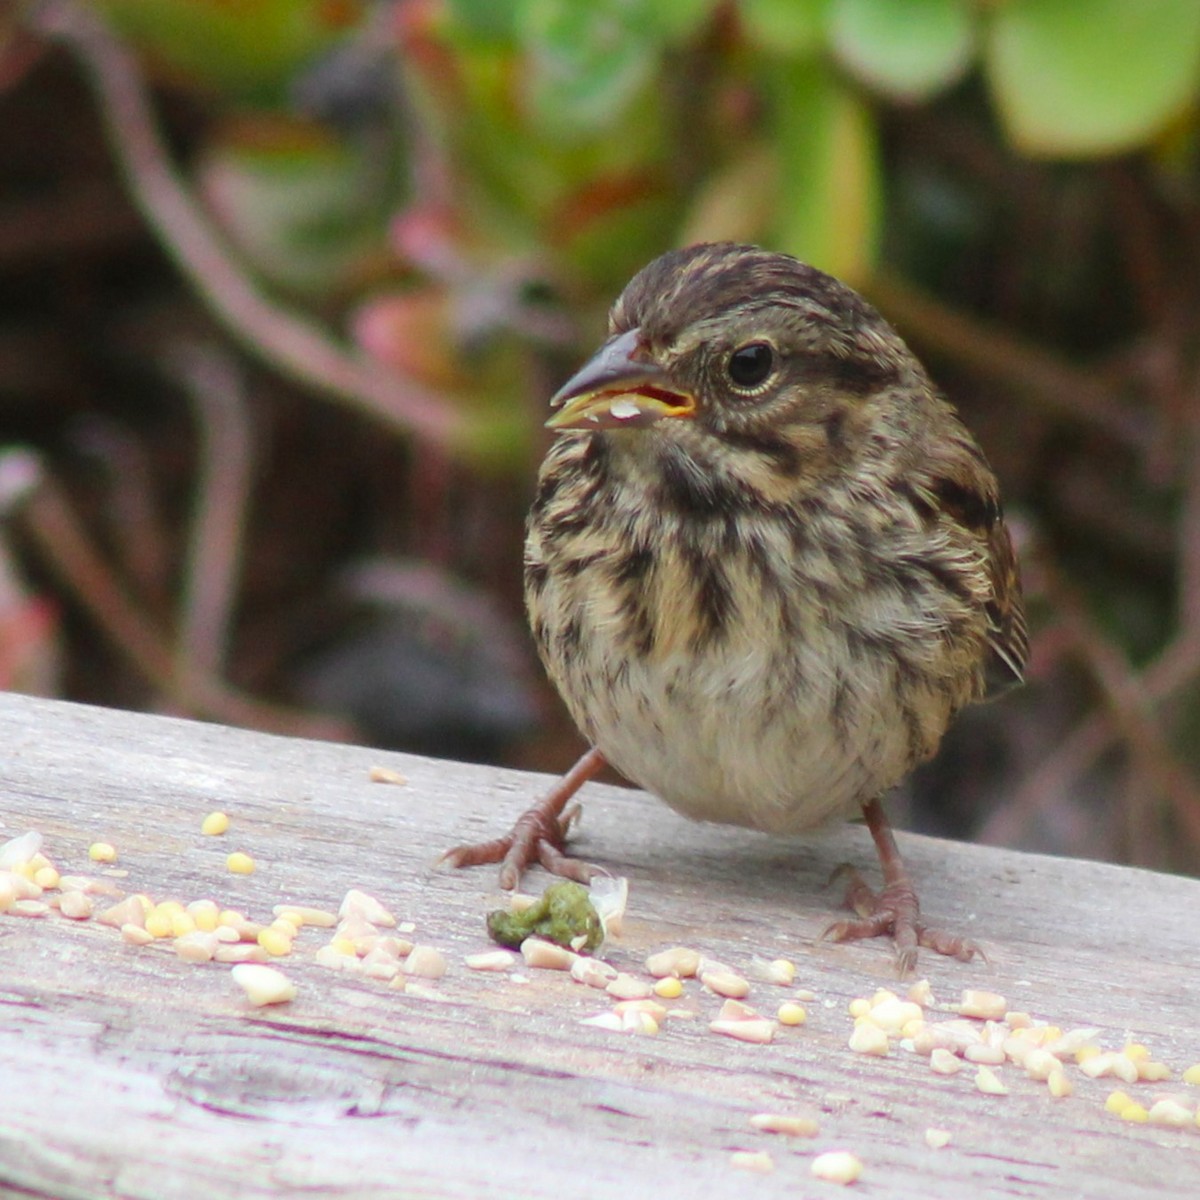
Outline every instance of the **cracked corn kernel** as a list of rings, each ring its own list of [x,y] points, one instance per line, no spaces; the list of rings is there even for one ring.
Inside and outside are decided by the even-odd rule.
[[[730,1162],[733,1167],[740,1169],[764,1174],[773,1171],[775,1166],[774,1161],[767,1152],[736,1151],[731,1154]]]
[[[86,919],[92,916],[93,910],[93,903],[91,897],[80,891],[68,891],[62,895],[59,905],[60,911],[64,917],[79,920]]]
[[[862,1163],[856,1156],[846,1151],[830,1151],[817,1156],[811,1164],[811,1173],[822,1180],[842,1184],[849,1184],[858,1179],[862,1171]]]
[[[746,979],[730,971],[718,970],[709,970],[703,972],[700,977],[701,983],[712,992],[719,996],[737,999],[741,999],[750,993],[750,984]]]
[[[975,1078],[975,1085],[980,1092],[990,1095],[1008,1095],[1008,1089],[995,1073],[987,1066],[980,1066]]]
[[[856,1019],[867,1016],[870,1013],[872,1005],[870,1001],[864,997],[860,997],[851,1001],[848,1007],[848,1011],[850,1016]]]
[[[1185,1127],[1193,1122],[1194,1116],[1193,1112],[1178,1101],[1172,1098],[1163,1098],[1154,1103],[1147,1113],[1147,1123],[1170,1127]]]
[[[170,912],[171,935],[175,937],[181,937],[196,931],[197,927],[195,919],[185,911]]]
[[[796,1137],[815,1137],[819,1131],[819,1125],[815,1120],[802,1116],[773,1113],[759,1113],[750,1117],[749,1122],[752,1127],[763,1132],[776,1133]]]
[[[230,822],[229,817],[223,811],[212,811],[204,817],[201,824],[201,834],[207,836],[220,836],[229,830]]]
[[[256,963],[241,963],[231,967],[231,977],[242,988],[251,1004],[257,1007],[290,1001],[296,994],[296,986],[283,973],[274,968]]]
[[[1142,1081],[1159,1082],[1169,1079],[1171,1075],[1170,1069],[1166,1064],[1153,1060],[1144,1060],[1137,1063],[1138,1078]]]
[[[56,868],[50,865],[46,865],[38,868],[33,875],[33,882],[44,890],[57,888],[60,883],[60,875]]]
[[[154,935],[149,932],[141,925],[133,923],[125,923],[120,926],[120,935],[126,943],[139,946],[148,944],[154,940]]]
[[[102,842],[96,842],[89,846],[88,855],[91,860],[100,863],[111,863],[117,861],[117,851],[110,843]]]
[[[889,1041],[887,1033],[882,1029],[868,1022],[857,1025],[849,1038],[848,1045],[853,1052],[869,1055],[886,1056],[889,1052]]]
[[[252,857],[243,852],[236,851],[228,855],[226,865],[228,871],[235,874],[248,875],[255,871],[256,865]]]
[[[943,1075],[957,1074],[962,1068],[962,1061],[950,1051],[942,1047],[932,1049],[930,1060],[931,1069],[936,1073]]]
[[[1134,1103],[1131,1097],[1125,1091],[1117,1090],[1111,1093],[1107,1098],[1104,1106],[1106,1111],[1114,1115],[1120,1115],[1130,1104]]]
[[[952,1136],[950,1132],[946,1130],[934,1127],[930,1127],[925,1130],[924,1139],[927,1145],[932,1149],[938,1149],[943,1148],[950,1143]]]
[[[1060,1066],[1059,1067],[1052,1070],[1046,1080],[1050,1094],[1056,1098],[1063,1098],[1071,1095],[1073,1091],[1073,1085]]]
[[[961,1016],[987,1020],[1002,1020],[1006,1014],[1007,1003],[1004,997],[994,992],[976,989],[964,989],[958,1010]]]
[[[727,1019],[721,1017],[710,1022],[709,1027],[711,1032],[722,1034],[745,1042],[757,1044],[767,1044],[773,1040],[775,1023],[768,1019],[759,1017],[755,1018]]]
[[[270,955],[274,957],[281,957],[290,954],[292,949],[292,938],[286,932],[274,927],[267,927],[260,931],[256,940],[258,945]]]
[[[800,1004],[792,1002],[785,1002],[778,1007],[777,1018],[780,1024],[787,1026],[797,1026],[805,1023],[807,1016],[805,1008]]]
[[[1182,1075],[1182,1079],[1185,1084],[1194,1085],[1200,1085],[1200,1062],[1186,1068]]]
[[[144,928],[153,938],[164,938],[173,936],[172,914],[157,907],[145,915]]]
[[[1119,1114],[1120,1119],[1128,1121],[1132,1123],[1147,1123],[1149,1116],[1148,1112],[1144,1106],[1139,1103],[1131,1101]]]
[[[665,999],[675,999],[682,995],[683,986],[679,978],[675,976],[667,976],[657,980],[652,986],[652,990],[656,996]]]

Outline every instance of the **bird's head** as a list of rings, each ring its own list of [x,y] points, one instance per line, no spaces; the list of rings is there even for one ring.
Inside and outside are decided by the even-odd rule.
[[[670,252],[646,266],[627,286],[610,313],[610,339],[550,400],[555,412],[546,425],[557,431],[655,428],[693,440],[707,436],[729,441],[791,430],[803,442],[827,425],[844,439],[867,398],[899,385],[927,386],[923,372],[898,335],[868,303],[839,281],[793,258],[746,245],[713,242]]]

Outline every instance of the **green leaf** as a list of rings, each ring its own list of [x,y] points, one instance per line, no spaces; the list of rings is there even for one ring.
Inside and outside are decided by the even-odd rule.
[[[1027,154],[1081,158],[1126,151],[1150,139],[1195,99],[1200,81],[1200,4],[1195,0],[1012,0],[993,11],[986,47],[986,67],[996,103],[1011,140]]]
[[[810,53],[823,47],[829,0],[739,0],[738,11],[744,28],[749,39],[763,49],[783,54],[801,54]]]
[[[530,92],[533,113],[546,134],[566,139],[610,128],[649,81],[658,60],[660,45],[649,20],[646,0],[592,0],[591,4],[571,0],[524,0],[519,13],[518,34],[528,56]]]
[[[975,51],[976,23],[973,9],[962,0],[834,0],[830,32],[832,48],[839,61],[867,83],[902,100],[921,100],[958,80],[966,72]]]
[[[515,33],[520,0],[447,0],[447,8],[452,19],[467,33],[486,40],[504,41],[512,38]]]
[[[874,125],[864,104],[820,62],[782,65],[772,72],[773,126],[779,160],[779,197],[773,245],[855,285],[868,277],[876,255],[880,213],[879,168]]]

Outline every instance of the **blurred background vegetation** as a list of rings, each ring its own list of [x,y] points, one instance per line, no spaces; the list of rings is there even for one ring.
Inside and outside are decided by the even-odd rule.
[[[38,0],[0,8],[0,687],[558,771],[580,747],[532,659],[520,609],[520,547],[548,394],[599,342],[606,307],[636,268],[670,246],[713,237],[753,240],[810,260],[861,288],[903,332],[974,428],[1001,478],[1022,550],[1035,639],[1030,685],[1001,704],[970,713],[901,799],[912,828],[1200,872],[1200,4],[1190,0]]]

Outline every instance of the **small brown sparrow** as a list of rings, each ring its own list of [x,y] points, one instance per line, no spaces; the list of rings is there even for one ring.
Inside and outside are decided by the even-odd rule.
[[[530,863],[586,882],[592,868],[564,855],[567,801],[605,762],[688,817],[783,833],[811,830],[837,818],[864,815],[879,853],[885,886],[877,896],[856,879],[848,896],[858,917],[835,922],[826,935],[836,940],[891,934],[902,973],[913,969],[919,944],[966,960],[979,950],[970,941],[926,927],[879,798],[936,749],[957,710],[1021,681],[1028,647],[1017,566],[992,472],[978,446],[896,332],[854,290],[791,257],[744,245],[706,244],[664,254],[635,276],[611,310],[609,341],[551,400],[556,437],[541,468],[525,551],[525,596],[539,655],[592,748],[553,791],[518,820],[510,836],[447,852],[454,866],[502,861],[501,886],[512,888]]]

